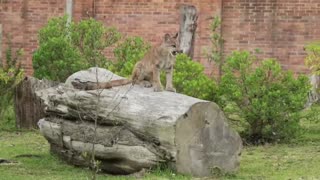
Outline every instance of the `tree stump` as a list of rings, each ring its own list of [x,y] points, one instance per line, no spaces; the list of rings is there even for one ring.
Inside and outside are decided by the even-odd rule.
[[[163,163],[168,164],[180,173],[196,176],[209,176],[212,169],[218,168],[225,172],[234,172],[239,166],[239,158],[242,147],[240,136],[228,126],[224,114],[216,104],[184,95],[165,91],[161,92],[155,92],[150,88],[128,85],[101,90],[84,91],[72,88],[70,85],[73,80],[78,79],[85,81],[96,81],[96,74],[100,75],[99,82],[121,78],[106,70],[93,68],[76,73],[67,80],[66,84],[41,90],[36,92],[46,105],[46,113],[47,117],[39,121],[40,130],[51,145],[51,151],[57,154],[71,164],[83,166],[90,166],[82,155],[85,151],[90,154],[94,143],[96,159],[101,161],[101,170],[114,174],[128,174],[140,171],[144,168],[148,169]],[[96,137],[94,131],[96,118],[97,122]]]
[[[179,35],[180,41],[180,49],[186,54],[192,58],[193,58],[193,52],[194,36],[197,26],[197,21],[198,17],[196,8],[194,7],[196,6],[186,5],[182,5],[180,8],[180,30]]]
[[[21,128],[27,129],[38,128],[37,124],[38,120],[44,117],[43,104],[42,104],[40,99],[35,95],[35,91],[38,90],[54,86],[58,84],[57,82],[53,82],[48,80],[39,80],[33,77],[31,77],[27,76],[23,81],[19,83],[15,89],[15,98],[14,96],[15,103],[16,123],[16,127],[20,129]]]

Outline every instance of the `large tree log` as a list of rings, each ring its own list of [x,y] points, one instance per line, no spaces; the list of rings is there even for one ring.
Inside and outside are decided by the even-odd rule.
[[[101,169],[107,172],[117,174],[127,174],[136,172],[144,168],[150,168],[165,162],[181,173],[197,176],[208,176],[213,167],[227,172],[234,171],[239,167],[239,158],[242,145],[239,135],[228,126],[224,115],[218,106],[214,103],[171,92],[155,92],[150,88],[145,88],[129,85],[102,90],[82,91],[70,87],[71,82],[75,79],[81,79],[85,81],[95,81],[96,77],[95,68],[89,70],[76,73],[68,79],[65,86],[56,87],[38,91],[37,94],[47,105],[46,109],[47,117],[39,122],[40,130],[50,143],[52,152],[57,153],[70,163],[77,165],[89,165],[80,154],[84,152],[91,152],[92,145],[95,139],[96,158],[101,161]],[[108,71],[99,68],[99,81],[121,78]],[[96,139],[94,138],[94,121],[97,117]]]

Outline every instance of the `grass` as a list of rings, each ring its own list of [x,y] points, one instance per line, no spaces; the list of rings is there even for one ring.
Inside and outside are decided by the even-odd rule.
[[[14,107],[12,105],[8,104],[1,104],[2,102],[2,100],[0,100],[0,131],[15,131],[15,116]],[[4,107],[2,106],[7,106],[7,107],[3,112],[1,115],[1,107]],[[1,98],[3,98],[2,96]]]
[[[320,179],[320,123],[304,123],[303,127],[306,131],[304,135],[289,144],[282,144],[244,147],[242,154],[240,168],[237,173],[224,175],[217,177],[217,179],[311,179]],[[4,128],[0,128],[0,158],[13,160],[18,163],[7,165],[0,165],[0,180],[57,180],[90,179],[91,175],[91,171],[85,168],[80,168],[65,164],[65,163],[49,153],[49,146],[47,142],[38,131],[23,131],[21,132],[15,131],[11,123],[11,129],[9,125]],[[193,179],[190,177],[177,175],[169,170],[160,170],[158,169],[146,174],[143,179],[150,180]],[[107,180],[138,179],[132,176],[114,176],[103,174],[99,174],[96,179]],[[18,155],[34,155],[30,157],[17,157]]]

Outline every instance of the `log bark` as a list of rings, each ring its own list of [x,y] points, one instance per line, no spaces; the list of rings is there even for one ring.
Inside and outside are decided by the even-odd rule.
[[[39,80],[33,77],[25,77],[25,79],[20,83],[19,83],[15,89],[15,103],[16,123],[16,127],[20,129],[22,128],[27,129],[29,129],[38,128],[37,124],[38,120],[44,117],[44,110],[43,112],[44,107],[40,99],[35,95],[35,91],[38,90],[54,86],[58,84],[57,82],[54,82],[46,80]]]
[[[198,17],[196,8],[194,7],[196,6],[186,5],[182,5],[180,9],[180,30],[179,34],[180,38],[180,49],[186,54],[192,58],[193,58],[194,37],[197,26],[197,21]]]
[[[144,168],[151,168],[165,162],[181,173],[196,176],[208,176],[213,168],[218,168],[226,172],[237,171],[242,144],[239,135],[228,126],[224,115],[218,106],[214,103],[171,92],[155,92],[150,88],[128,85],[101,90],[85,91],[78,90],[71,87],[72,81],[76,79],[81,79],[85,81],[94,81],[97,73],[102,75],[98,81],[118,77],[107,70],[92,68],[87,71],[83,71],[75,74],[67,80],[66,85],[59,86],[37,91],[37,95],[41,98],[46,105],[46,118],[39,121],[40,130],[44,136],[51,144],[51,151],[57,154],[72,164],[84,166],[89,166],[88,162],[80,155],[86,152],[90,153],[93,143],[95,143],[96,158],[101,161],[101,169],[111,174],[128,174],[137,172]],[[97,117],[98,126],[94,139],[94,121]]]

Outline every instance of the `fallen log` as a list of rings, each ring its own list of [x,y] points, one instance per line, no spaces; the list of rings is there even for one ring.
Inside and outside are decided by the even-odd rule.
[[[176,93],[168,92],[155,92],[150,88],[128,85],[105,89],[85,91],[72,88],[72,82],[77,79],[94,82],[98,76],[100,82],[122,78],[103,69],[92,68],[88,70],[76,73],[67,80],[66,84],[38,91],[37,94],[46,105],[46,113],[47,117],[39,121],[40,130],[51,145],[51,151],[59,155],[71,164],[83,166],[90,166],[81,154],[91,152],[93,143],[95,146],[95,158],[101,162],[101,169],[111,174],[128,174],[140,171],[144,168],[148,169],[165,162],[180,173],[196,176],[209,176],[212,169],[218,168],[225,172],[234,172],[239,166],[239,158],[242,147],[242,143],[238,134],[227,125],[224,114],[215,103],[202,100]],[[97,128],[95,128],[95,120],[97,120]]]

